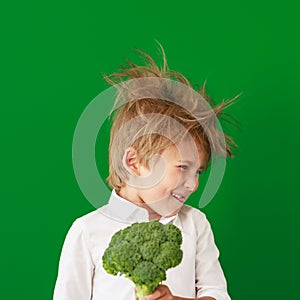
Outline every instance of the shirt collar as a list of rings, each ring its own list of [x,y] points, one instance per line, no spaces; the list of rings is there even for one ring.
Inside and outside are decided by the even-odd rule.
[[[99,209],[102,213],[108,217],[117,221],[130,222],[128,223],[137,222],[144,222],[149,221],[149,217],[148,212],[146,209],[139,206],[125,199],[118,195],[113,188],[109,199],[108,204]],[[166,224],[170,222],[178,216],[176,215],[169,217],[161,217],[160,222]]]

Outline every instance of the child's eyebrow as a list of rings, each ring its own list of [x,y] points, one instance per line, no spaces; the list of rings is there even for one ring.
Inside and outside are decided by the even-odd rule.
[[[179,160],[178,163],[187,163],[191,165],[193,164],[193,161],[187,160]],[[200,166],[199,169],[200,170],[204,170],[204,166]]]

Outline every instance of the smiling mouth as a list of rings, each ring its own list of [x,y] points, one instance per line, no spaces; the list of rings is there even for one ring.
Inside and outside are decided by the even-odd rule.
[[[171,194],[174,198],[182,203],[186,200],[186,197],[182,195],[175,193],[172,192]]]

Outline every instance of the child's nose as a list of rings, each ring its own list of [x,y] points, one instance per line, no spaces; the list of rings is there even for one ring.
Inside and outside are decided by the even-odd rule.
[[[198,176],[192,175],[193,176],[189,176],[186,180],[185,183],[185,187],[192,192],[196,190],[198,186]]]

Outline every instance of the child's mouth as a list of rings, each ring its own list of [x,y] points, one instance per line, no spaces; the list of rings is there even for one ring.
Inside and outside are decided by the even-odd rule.
[[[180,194],[172,192],[171,195],[177,200],[182,203],[186,200],[186,197]]]

